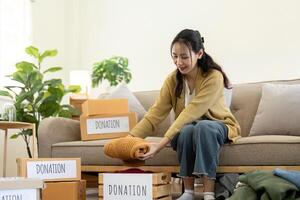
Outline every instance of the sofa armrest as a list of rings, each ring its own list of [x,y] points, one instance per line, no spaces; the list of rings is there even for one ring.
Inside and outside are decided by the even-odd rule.
[[[38,126],[39,147],[38,149],[39,153],[39,157],[52,157],[51,149],[52,145],[53,144],[61,142],[75,141],[80,140],[81,137],[80,132],[80,121],[65,118],[57,117],[51,117],[45,119],[41,121],[39,127]]]

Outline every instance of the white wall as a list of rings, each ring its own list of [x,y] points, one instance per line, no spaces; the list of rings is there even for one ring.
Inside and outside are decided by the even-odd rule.
[[[66,22],[67,18],[67,12],[72,8],[68,8],[68,0],[63,1],[59,0],[36,0],[32,5],[32,21],[33,33],[32,40],[33,45],[37,47],[41,51],[52,49],[58,49],[58,54],[54,57],[50,57],[45,59],[42,64],[42,68],[43,69],[53,66],[60,66],[64,68],[62,72],[55,73],[55,76],[62,78],[67,82],[66,75],[72,65],[68,64],[69,62],[68,55],[71,55],[71,52],[67,50],[66,44],[67,46],[66,32],[68,32],[68,27]]]
[[[132,90],[138,90],[159,89],[164,78],[174,67],[169,56],[169,46],[172,39],[181,29],[186,28],[198,29],[205,38],[205,46],[208,53],[225,69],[233,83],[249,82],[265,80],[298,78],[300,74],[300,41],[298,37],[300,33],[300,13],[296,11],[300,6],[300,2],[296,0],[281,1],[267,0],[263,1],[255,0],[242,1],[238,0],[219,1],[189,0],[185,1],[173,0],[155,1],[135,0],[126,1],[118,0],[87,0],[83,1],[77,0],[37,0],[33,3],[35,32],[33,40],[43,48],[58,48],[60,56],[58,60],[65,69],[62,76],[68,82],[68,70],[78,68],[91,70],[93,63],[114,55],[128,56],[133,76],[133,80],[129,85]]]

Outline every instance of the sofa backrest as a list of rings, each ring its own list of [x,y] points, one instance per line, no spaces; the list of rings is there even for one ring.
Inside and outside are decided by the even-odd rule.
[[[256,114],[260,100],[262,91],[262,87],[264,83],[283,84],[300,84],[300,79],[297,79],[293,80],[286,80],[270,81],[253,83],[237,84],[233,85],[232,100],[231,107],[230,107],[233,114],[235,116],[241,127],[242,133],[242,137],[244,137],[248,136]]]
[[[153,90],[151,91],[146,91],[134,92],[134,94],[146,110],[147,111],[154,103],[159,94],[159,90]],[[159,125],[156,129],[154,133],[154,136],[159,136],[163,137],[164,135],[164,134],[170,126],[174,118],[174,115],[172,111],[165,120],[161,123]]]
[[[244,137],[248,136],[256,114],[261,96],[262,86],[264,83],[285,84],[300,84],[300,79],[296,79],[294,80],[287,80],[271,81],[252,83],[237,84],[233,85],[232,97],[231,106],[230,108],[234,116],[235,116],[241,127],[242,132],[242,136]],[[159,94],[159,90],[154,90],[152,91],[148,91],[134,92],[135,95],[147,111],[152,105]],[[160,124],[155,132],[155,136],[163,136],[165,132],[168,128],[172,122],[175,116],[172,111],[171,114]]]

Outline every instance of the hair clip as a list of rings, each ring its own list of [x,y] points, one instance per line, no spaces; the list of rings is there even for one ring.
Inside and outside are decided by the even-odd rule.
[[[201,40],[203,44],[204,42],[204,37],[201,37]]]

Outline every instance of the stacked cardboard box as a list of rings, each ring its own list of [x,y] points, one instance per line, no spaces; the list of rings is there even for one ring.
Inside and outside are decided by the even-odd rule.
[[[137,121],[136,113],[129,112],[128,99],[110,99],[102,100],[90,99],[85,101],[82,105],[82,114],[80,117],[81,139],[84,140],[91,140],[104,139],[115,138],[119,137],[126,136],[132,128],[136,125]]]
[[[82,104],[89,98],[85,95],[79,95],[75,94],[77,95],[71,95],[69,101],[70,105],[71,105],[82,113]],[[80,120],[79,116],[75,115],[77,116],[73,116],[72,114],[72,119],[80,121],[78,120]]]
[[[105,200],[128,199],[159,200],[171,200],[171,183],[170,185],[171,177],[171,173],[99,173],[99,200]]]
[[[18,176],[22,177],[35,178],[39,178],[45,181],[45,187],[42,191],[42,200],[86,200],[86,182],[83,180],[81,180],[81,162],[80,158],[39,158],[35,159],[25,158],[23,159],[17,159],[18,169]]]
[[[33,178],[13,177],[8,177],[4,178],[0,178],[0,199],[3,200],[12,200],[16,199],[24,200],[22,199],[31,200],[39,200],[40,198],[40,191],[43,187],[43,182],[41,179],[37,178]]]

